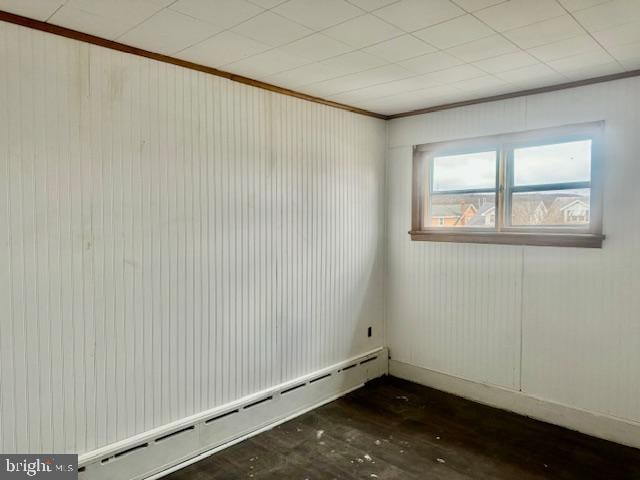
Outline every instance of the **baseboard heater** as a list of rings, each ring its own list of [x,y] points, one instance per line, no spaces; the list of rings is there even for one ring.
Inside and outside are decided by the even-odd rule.
[[[385,347],[367,353],[286,383],[243,398],[237,401],[201,413],[171,424],[80,456],[79,463],[79,480],[140,480],[159,477],[174,470],[176,466],[191,463],[240,440],[267,429],[341,396],[361,386],[367,381],[388,373],[388,353]]]

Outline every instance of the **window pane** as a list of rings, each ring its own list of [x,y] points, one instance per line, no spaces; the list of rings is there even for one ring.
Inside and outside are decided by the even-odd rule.
[[[443,191],[487,188],[488,189],[495,189],[496,183],[496,152],[494,151],[466,154],[434,157],[433,164],[433,191]]]
[[[513,193],[512,198],[511,212],[512,224],[521,226],[528,225],[573,226],[588,225],[590,220],[590,189],[577,189],[575,190],[564,190],[554,191]]]
[[[434,227],[495,227],[495,193],[489,194],[437,194],[432,196],[431,207],[431,222],[429,226]]]
[[[590,181],[591,173],[591,140],[571,142],[514,149],[514,186],[528,185],[575,182],[582,181]]]

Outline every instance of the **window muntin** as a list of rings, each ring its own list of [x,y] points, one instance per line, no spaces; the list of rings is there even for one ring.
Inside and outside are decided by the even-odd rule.
[[[576,238],[575,246],[600,246],[602,238],[601,225],[601,191],[598,179],[599,141],[603,122],[467,140],[417,146],[414,150],[414,196],[411,234],[413,239],[448,241],[467,241],[487,243],[525,243],[541,245],[558,244],[572,246],[572,238]]]

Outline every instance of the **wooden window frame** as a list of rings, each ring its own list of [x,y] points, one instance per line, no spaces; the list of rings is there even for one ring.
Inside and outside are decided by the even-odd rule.
[[[604,121],[491,136],[419,145],[413,147],[412,213],[411,240],[427,241],[552,246],[601,248],[604,237],[602,230],[602,162]],[[496,151],[496,191],[495,210],[496,219],[494,227],[435,227],[430,225],[429,216],[432,193],[431,176],[434,157],[485,151]],[[574,141],[591,139],[591,178],[589,182],[573,182],[542,185],[513,186],[513,149]],[[510,213],[512,194],[521,191],[543,191],[573,189],[590,187],[590,221],[588,225],[570,226],[515,226],[510,224]]]

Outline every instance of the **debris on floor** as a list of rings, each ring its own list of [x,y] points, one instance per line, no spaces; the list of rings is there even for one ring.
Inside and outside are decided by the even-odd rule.
[[[572,480],[603,479],[640,479],[640,455],[618,446],[553,427],[482,406],[477,406],[465,400],[424,389],[431,396],[429,404],[439,406],[426,414],[417,411],[424,398],[415,393],[423,387],[411,386],[414,392],[398,390],[394,385],[400,380],[383,379],[334,402],[302,416],[302,420],[286,423],[282,429],[273,429],[170,475],[166,480],[194,480],[203,478],[256,480],[261,479],[304,480],[306,475],[312,480],[332,480],[332,474],[339,478],[379,480],[384,478],[398,480],[426,480],[430,478],[472,478],[459,472],[458,454],[470,460],[469,468],[480,472],[475,478],[498,480],[514,480],[514,469],[531,473],[529,477]],[[578,455],[578,462],[569,455],[552,457],[558,443],[565,438],[576,439],[569,448]],[[465,443],[463,438],[481,438],[489,452],[501,452],[498,456],[478,454],[475,442]],[[355,411],[360,412],[360,417],[348,424],[343,417]],[[538,444],[538,431],[547,437],[542,445]],[[403,395],[410,399],[407,404],[395,398]],[[385,398],[383,410],[377,404],[379,398]]]

